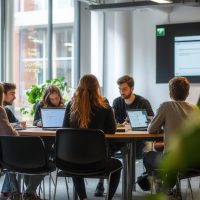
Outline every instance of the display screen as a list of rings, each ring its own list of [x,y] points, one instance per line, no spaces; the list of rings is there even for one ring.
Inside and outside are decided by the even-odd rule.
[[[160,25],[156,26],[156,83],[167,83],[172,77],[177,76],[186,76],[190,82],[196,83],[200,83],[200,22],[194,23],[172,24]]]

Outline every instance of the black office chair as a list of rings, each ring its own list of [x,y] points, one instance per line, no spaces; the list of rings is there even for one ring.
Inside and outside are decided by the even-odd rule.
[[[54,195],[54,200],[56,196],[57,178],[60,177],[73,177],[94,178],[108,178],[108,190],[109,188],[111,174],[123,168],[121,166],[117,168],[112,171],[102,167],[102,162],[105,165],[107,158],[106,141],[104,133],[101,130],[91,129],[65,128],[66,129],[61,129],[57,130],[56,135],[56,156],[55,160],[56,162],[56,166],[58,169],[56,176],[56,183]]]
[[[192,200],[194,200],[195,199],[193,193],[193,191],[191,183],[191,179],[196,177],[200,177],[200,169],[199,167],[197,168],[190,168],[188,169],[184,172],[178,172],[176,186],[179,193],[181,194],[181,180],[187,179],[188,187],[190,191],[191,197]],[[186,189],[186,198],[187,196],[187,187]],[[199,187],[200,189],[200,184]]]
[[[1,153],[0,162],[4,170],[5,168],[9,173],[13,173],[25,175],[50,175],[49,178],[49,199],[51,199],[51,172],[56,170],[55,169],[55,165],[48,160],[45,152],[45,148],[43,142],[40,137],[30,136],[0,136],[0,151]]]

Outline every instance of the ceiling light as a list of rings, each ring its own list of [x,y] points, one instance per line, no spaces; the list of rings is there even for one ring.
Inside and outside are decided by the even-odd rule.
[[[172,1],[170,0],[150,0],[157,3],[165,4],[163,3],[172,3]]]

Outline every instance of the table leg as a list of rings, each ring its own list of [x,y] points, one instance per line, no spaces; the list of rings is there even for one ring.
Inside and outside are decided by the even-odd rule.
[[[136,143],[137,142],[133,141],[131,147],[132,145],[131,149],[132,147],[132,157],[130,161],[131,163],[132,161],[132,190],[135,191],[136,191],[136,184],[135,186],[136,178]]]
[[[122,199],[125,200],[132,200],[132,194],[133,178],[133,168],[132,170],[133,165],[133,161],[132,152],[133,145],[134,144],[130,143],[128,144],[127,145],[128,149],[128,153],[123,157],[123,171],[122,188]]]

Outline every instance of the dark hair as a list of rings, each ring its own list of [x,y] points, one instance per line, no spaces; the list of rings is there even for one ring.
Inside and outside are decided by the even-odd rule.
[[[187,78],[183,77],[176,77],[172,78],[169,82],[169,87],[170,95],[174,100],[181,101],[185,101],[187,97],[189,94],[189,92],[190,84]]]
[[[16,84],[12,83],[11,83],[4,82],[3,84],[4,94],[8,94],[6,93],[11,90],[15,90],[16,88]]]
[[[54,85],[51,85],[49,86],[45,89],[41,103],[44,107],[55,106],[53,105],[52,104],[50,100],[49,97],[52,93],[57,93],[60,98],[60,102],[59,106],[61,107],[64,106],[64,101],[61,93],[58,87]]]
[[[117,84],[120,85],[124,83],[128,83],[126,84],[131,88],[135,87],[134,86],[134,79],[131,77],[127,75],[125,75],[121,77],[117,80]]]
[[[0,106],[2,106],[3,102],[3,90],[4,92],[3,88],[3,85],[4,84],[0,83]]]

